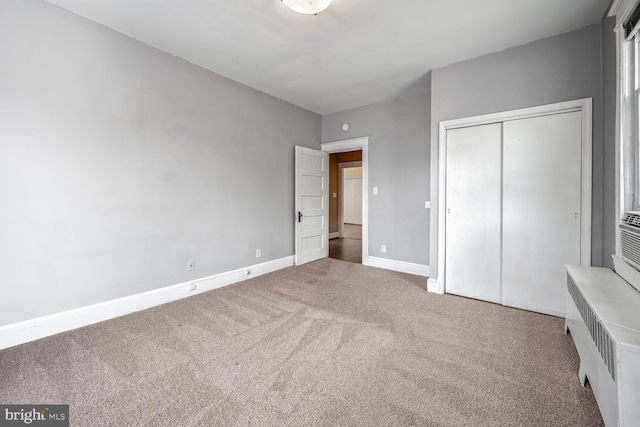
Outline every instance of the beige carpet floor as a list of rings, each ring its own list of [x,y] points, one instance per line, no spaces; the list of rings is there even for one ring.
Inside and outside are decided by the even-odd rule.
[[[591,389],[581,387],[577,378],[578,358],[569,336],[564,336],[562,319],[452,296],[431,295],[424,290],[426,279],[335,260],[326,259],[297,268],[293,267],[231,286],[0,352],[0,403],[70,403],[71,425],[232,426],[594,426],[603,425]]]

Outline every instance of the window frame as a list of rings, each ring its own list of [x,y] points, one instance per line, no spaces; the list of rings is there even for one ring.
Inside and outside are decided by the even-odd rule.
[[[631,40],[627,37],[624,26],[629,20],[640,3],[640,0],[614,0],[607,15],[611,17],[615,15],[616,23],[614,30],[616,35],[616,54],[618,77],[616,82],[617,88],[616,121],[616,205],[618,214],[615,218],[616,242],[616,255],[621,256],[621,249],[619,225],[626,211],[640,210],[640,45],[636,42],[640,41],[640,37],[635,33]]]

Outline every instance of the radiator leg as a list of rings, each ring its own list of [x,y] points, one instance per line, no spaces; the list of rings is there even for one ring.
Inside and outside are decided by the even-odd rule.
[[[586,384],[587,378],[586,372],[584,368],[582,363],[580,363],[580,365],[578,373],[580,383],[583,388]]]

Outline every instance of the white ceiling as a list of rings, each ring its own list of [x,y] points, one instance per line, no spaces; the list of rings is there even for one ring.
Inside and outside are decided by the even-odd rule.
[[[325,114],[381,101],[401,95],[432,69],[576,29],[599,22],[609,4],[608,0],[337,0],[325,11],[315,16],[296,14],[278,0],[46,0],[169,53],[261,91],[321,114]]]

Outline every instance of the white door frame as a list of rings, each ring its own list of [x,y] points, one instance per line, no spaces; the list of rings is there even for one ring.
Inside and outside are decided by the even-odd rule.
[[[580,111],[582,115],[582,155],[581,224],[580,228],[581,240],[581,266],[591,266],[591,255],[592,165],[592,98],[585,98],[576,100],[472,117],[443,121],[439,125],[438,179],[439,183],[438,194],[438,236],[438,265],[437,278],[428,278],[428,292],[444,294],[446,290],[445,276],[446,244],[445,198],[446,190],[446,168],[447,130],[452,129],[487,124],[554,114],[565,112]]]
[[[338,165],[339,193],[340,197],[338,198],[339,214],[339,237],[342,238],[343,236],[344,220],[344,169],[354,167],[362,167],[362,161],[354,161],[352,162],[343,162],[336,164]]]
[[[368,238],[368,185],[368,149],[369,137],[362,137],[353,139],[322,143],[321,150],[330,154],[344,152],[362,150],[362,183],[363,187],[362,196],[362,263],[364,265],[369,265]],[[342,233],[341,228],[339,233]]]

